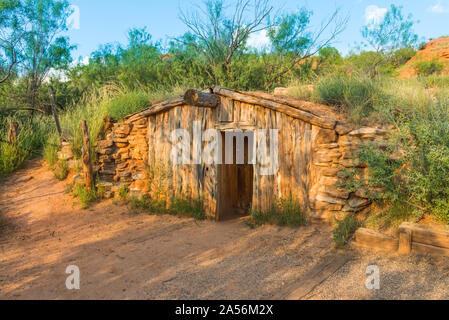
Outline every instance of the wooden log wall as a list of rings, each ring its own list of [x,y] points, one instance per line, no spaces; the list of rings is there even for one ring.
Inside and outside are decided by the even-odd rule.
[[[217,129],[223,132],[237,129],[254,131],[257,136],[266,130],[266,151],[270,151],[269,129],[278,129],[279,157],[279,170],[272,175],[262,175],[260,163],[254,166],[253,197],[252,202],[253,208],[265,210],[271,206],[275,197],[282,198],[291,195],[302,204],[304,210],[316,218],[325,219],[350,212],[357,212],[369,206],[366,193],[362,190],[349,194],[339,187],[345,168],[356,167],[366,171],[363,164],[355,163],[357,151],[361,142],[382,141],[387,131],[374,128],[353,129],[335,119],[319,116],[324,106],[315,112],[304,110],[312,105],[297,105],[289,100],[283,104],[283,99],[268,100],[269,95],[258,97],[221,88],[217,88],[213,90],[218,100],[209,93],[205,95],[189,91],[185,96],[198,105],[192,106],[186,104],[184,98],[180,98],[161,103],[138,113],[126,117],[124,122],[116,123],[106,132],[104,140],[98,141],[97,148],[99,163],[98,168],[103,187],[108,187],[107,194],[113,195],[124,183],[134,193],[173,193],[166,198],[174,196],[193,198],[202,198],[208,217],[216,217],[219,188],[219,171],[217,165],[209,165],[203,164],[177,165],[170,162],[170,156],[172,148],[171,135],[175,129],[186,129],[193,140],[194,121],[199,121],[202,133],[208,129]],[[146,183],[148,171],[164,176],[165,185],[157,188]],[[191,159],[193,159],[193,141],[190,142]],[[208,142],[202,142],[200,147],[204,150]]]

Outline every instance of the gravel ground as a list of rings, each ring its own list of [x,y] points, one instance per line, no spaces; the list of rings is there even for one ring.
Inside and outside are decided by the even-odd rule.
[[[445,257],[416,256],[408,257],[402,257],[394,254],[378,253],[371,251],[362,251],[356,250],[354,259],[344,266],[306,297],[308,299],[321,299],[332,300],[339,299],[375,300],[429,299],[434,300],[449,299],[449,258]],[[379,267],[380,283],[380,290],[370,290],[366,289],[367,267],[373,265]]]

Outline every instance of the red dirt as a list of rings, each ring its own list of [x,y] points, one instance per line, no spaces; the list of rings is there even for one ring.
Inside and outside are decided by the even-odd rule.
[[[449,37],[435,39],[429,42],[425,45],[424,49],[420,50],[412,59],[408,61],[401,73],[399,78],[404,79],[408,79],[415,78],[417,75],[415,69],[415,64],[419,61],[429,61],[433,59],[436,59],[444,64],[443,75],[449,75]]]
[[[72,197],[64,193],[66,182],[58,182],[50,171],[39,161],[33,161],[0,184],[0,299],[256,299],[273,297],[287,284],[295,281],[317,263],[323,256],[332,250],[331,230],[329,226],[312,225],[298,229],[282,228],[271,226],[262,227],[253,230],[238,220],[221,223],[210,221],[197,222],[192,219],[131,213],[127,207],[107,201],[95,204],[88,210],[82,210]],[[65,271],[68,265],[78,265],[81,275],[81,290],[69,291],[65,285],[66,277]],[[26,180],[30,175],[34,179]]]

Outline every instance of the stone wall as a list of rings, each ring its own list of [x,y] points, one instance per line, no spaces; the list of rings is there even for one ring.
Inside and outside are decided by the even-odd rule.
[[[382,147],[388,131],[383,129],[366,127],[360,128],[353,130],[349,127],[341,126],[337,126],[336,130],[319,129],[319,132],[316,137],[313,158],[313,170],[317,178],[310,191],[310,204],[312,216],[316,218],[327,219],[333,216],[340,216],[350,212],[359,212],[366,208],[371,204],[368,198],[368,191],[365,189],[361,189],[353,193],[348,193],[341,185],[345,177],[345,170],[352,168],[358,168],[359,174],[364,175],[368,169],[366,164],[358,161],[358,153],[361,149],[361,145],[367,143],[376,143],[377,147]]]
[[[105,132],[105,139],[96,142],[96,149],[98,162],[97,169],[99,180],[98,186],[104,188],[106,198],[111,198],[124,186],[128,188],[131,193],[142,194],[146,192],[145,187],[145,173],[148,161],[148,120],[145,118],[131,124],[123,123],[114,123],[110,129]]]

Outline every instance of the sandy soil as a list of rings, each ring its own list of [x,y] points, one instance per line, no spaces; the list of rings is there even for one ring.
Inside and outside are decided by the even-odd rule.
[[[65,183],[57,181],[39,161],[32,161],[26,167],[0,183],[0,299],[268,299],[282,295],[296,283],[300,285],[304,275],[320,262],[326,255],[333,252],[330,227],[326,225],[312,225],[299,229],[281,228],[269,226],[252,230],[238,220],[222,223],[210,221],[199,222],[168,216],[153,216],[142,214],[132,214],[126,207],[107,202],[95,204],[90,210],[82,210],[72,197],[64,193]],[[323,299],[448,298],[449,264],[447,259],[422,257],[404,258],[352,251],[339,253],[355,255],[353,259],[308,295],[309,299]],[[373,263],[379,265],[381,272],[381,290],[373,292],[365,288],[366,267]],[[65,270],[68,265],[77,265],[81,272],[81,290],[67,291]]]

